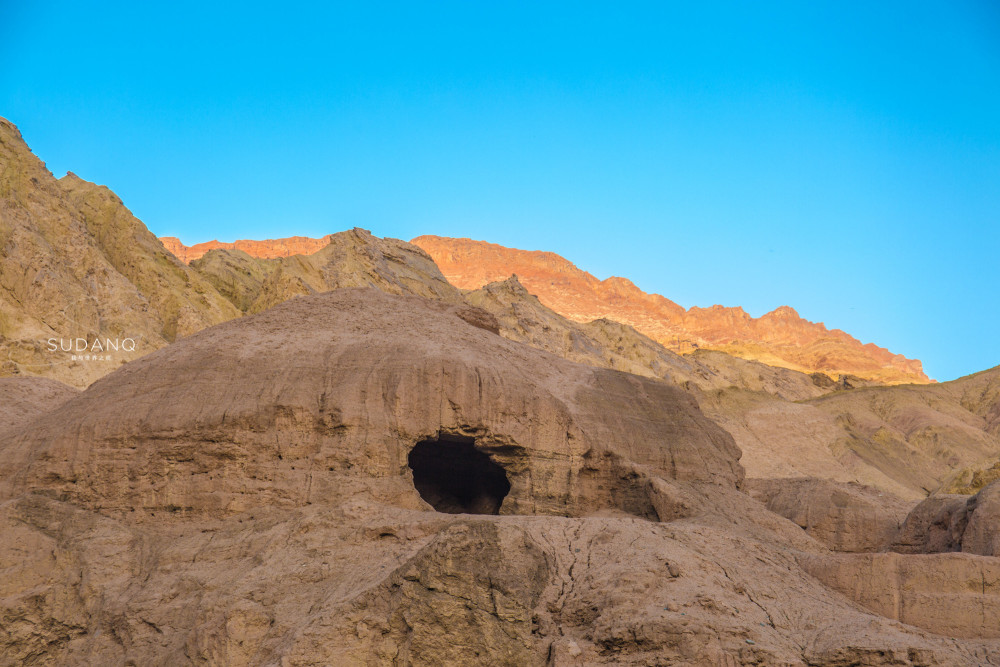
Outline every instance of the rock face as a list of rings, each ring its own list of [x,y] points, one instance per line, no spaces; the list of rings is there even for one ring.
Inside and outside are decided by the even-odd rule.
[[[919,361],[907,359],[872,344],[863,344],[846,333],[804,320],[787,305],[759,318],[752,318],[740,308],[711,307],[686,309],[659,295],[644,293],[627,279],[614,277],[601,281],[553,253],[516,250],[485,242],[422,235],[411,242],[428,252],[451,283],[463,289],[474,289],[516,274],[523,285],[547,306],[571,320],[583,322],[604,318],[627,324],[669,348],[686,352],[699,347],[720,350],[736,356],[809,373],[818,371],[831,375],[853,375],[885,383],[928,382]]]
[[[749,479],[746,486],[749,494],[764,504],[767,509],[788,519],[834,551],[847,552],[874,552],[887,550],[895,541],[900,528],[913,504],[894,497],[890,494],[857,484],[836,483],[814,478],[787,479]]]
[[[967,496],[940,494],[929,497],[920,503],[909,513],[893,545],[893,550],[902,553],[941,553],[961,551],[962,538],[968,523],[969,512],[967,505],[971,499]]]
[[[907,517],[892,548],[900,553],[937,553],[958,551],[985,556],[1000,556],[1000,482],[993,482],[972,497],[944,494],[931,496],[919,504]]]
[[[211,250],[219,249],[240,251],[257,258],[271,259],[296,255],[310,255],[320,250],[329,243],[330,235],[316,239],[298,236],[286,238],[260,241],[250,240],[239,240],[229,243],[214,240],[189,246],[184,245],[177,237],[159,237],[166,248],[183,262],[187,264],[202,257]]]
[[[469,306],[365,289],[345,289],[289,300],[265,312],[206,329],[128,364],[0,441],[0,664],[223,664],[246,665],[400,664],[595,665],[971,665],[1000,664],[994,589],[964,590],[941,608],[903,614],[852,584],[869,561],[842,575],[837,554],[741,492],[742,472],[731,438],[703,416],[689,394],[666,382],[570,362],[495,334],[490,316]],[[981,556],[891,555],[915,604],[926,591],[949,593],[976,575],[996,576]],[[951,577],[935,589],[927,582],[935,576]]]
[[[895,619],[907,624],[933,628],[940,634],[955,637],[1000,637],[1000,560],[961,554],[937,554],[925,556],[904,556],[894,553],[875,554],[842,554],[834,556],[805,556],[800,559],[804,569],[828,586],[840,591],[863,606],[885,617]]]
[[[962,537],[962,552],[977,554],[988,556],[1000,557],[1000,483],[994,482],[976,494],[968,506],[970,513],[967,526]]]
[[[51,379],[34,377],[23,377],[21,378],[0,378],[0,404],[3,408],[0,418],[0,433],[26,425],[35,418],[48,412],[77,394],[78,390]]]
[[[33,156],[14,125],[0,118],[0,346],[0,375],[45,375],[81,387],[128,361],[189,333],[236,316],[239,312],[201,277],[169,253],[108,189],[82,180],[70,173],[57,181],[40,160]]]

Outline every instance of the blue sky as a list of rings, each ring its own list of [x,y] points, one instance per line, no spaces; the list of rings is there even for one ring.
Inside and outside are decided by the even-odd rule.
[[[323,234],[361,225],[379,235],[408,239],[421,234],[475,237],[515,247],[555,251],[602,278],[620,274],[685,306],[740,305],[755,316],[787,303],[804,316],[923,361],[929,375],[943,381],[1000,363],[1000,6],[992,2],[477,3],[460,2],[304,4],[247,2],[221,9],[205,3],[29,3],[0,0],[0,114],[18,125],[29,144],[58,177],[68,170],[112,188],[155,234],[178,236],[186,242]]]

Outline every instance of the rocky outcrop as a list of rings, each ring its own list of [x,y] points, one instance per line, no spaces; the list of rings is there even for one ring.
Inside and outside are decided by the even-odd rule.
[[[969,496],[938,494],[929,497],[917,505],[906,518],[892,548],[899,553],[941,553],[961,551],[962,538],[968,523],[968,508]]]
[[[162,323],[161,332],[167,342],[237,316],[236,311],[196,273],[178,264],[159,242],[110,189],[85,181],[71,172],[58,181],[65,195],[65,200],[85,224],[88,233],[116,271],[127,279],[146,300],[150,309]]]
[[[1000,557],[1000,483],[994,482],[976,494],[968,505],[969,517],[967,525],[962,538],[962,552]]]
[[[190,265],[244,312],[258,313],[295,296],[318,293],[348,287],[374,287],[391,294],[411,294],[453,303],[462,303],[462,294],[445,280],[432,260],[419,248],[398,240],[377,238],[366,230],[356,228],[328,236],[323,247],[312,254],[273,259],[259,259],[239,250],[212,250]]]
[[[1000,482],[993,482],[973,496],[940,494],[931,496],[917,505],[907,517],[893,547],[895,551],[903,553],[937,553],[958,551],[985,556],[1000,556]]]
[[[847,552],[876,552],[888,549],[896,539],[900,527],[913,505],[890,494],[857,484],[836,483],[814,478],[792,478],[788,479],[748,479],[746,486],[748,493],[772,511],[788,519],[834,551]]]
[[[1000,637],[1000,560],[965,554],[937,554],[921,556],[907,556],[895,553],[868,554],[808,555],[799,558],[805,570],[827,585],[879,615],[951,637]]]
[[[740,308],[709,307],[685,309],[662,296],[643,292],[627,279],[614,277],[601,281],[554,253],[522,251],[484,242],[422,235],[412,241],[431,255],[450,282],[463,289],[474,289],[516,274],[522,284],[548,307],[573,321],[584,322],[605,318],[627,324],[667,347],[682,352],[708,347],[740,357],[809,373],[819,371],[832,376],[851,375],[886,383],[928,382],[920,363],[871,344],[863,344],[844,332],[804,320],[791,308],[784,306],[759,318],[752,318]]]
[[[241,251],[257,258],[269,259],[299,255],[310,255],[320,250],[329,243],[330,235],[314,239],[300,236],[260,241],[252,240],[239,240],[230,243],[214,240],[187,246],[175,237],[163,237],[159,239],[171,253],[187,264],[202,257],[210,251],[216,249]]]
[[[717,380],[711,371],[665,348],[627,326],[608,320],[599,320],[588,323],[578,323],[565,318],[543,305],[521,285],[515,275],[506,280],[485,286],[464,295],[467,302],[494,315],[505,337],[555,354],[564,358],[594,366],[626,371],[634,374],[661,378],[678,385],[691,382],[708,387],[724,386],[725,382]]]

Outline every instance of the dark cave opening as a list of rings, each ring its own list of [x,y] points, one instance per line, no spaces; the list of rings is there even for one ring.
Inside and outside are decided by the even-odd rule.
[[[409,453],[408,463],[413,473],[414,486],[424,500],[434,507],[436,511],[445,513],[498,514],[502,503],[511,486],[504,469],[483,452],[476,449],[474,438],[442,435],[437,438],[423,440],[417,443]]]

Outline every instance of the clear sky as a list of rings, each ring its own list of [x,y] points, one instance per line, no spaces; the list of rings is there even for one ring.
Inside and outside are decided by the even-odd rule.
[[[755,316],[787,303],[804,316],[924,361],[926,372],[941,381],[1000,364],[1000,9],[994,0],[925,2],[476,2],[348,3],[246,2],[219,9],[206,2],[98,3],[0,1],[0,114],[18,125],[29,144],[58,177],[68,170],[112,188],[155,234],[179,236],[185,242],[323,234],[361,225],[378,235],[409,239],[420,234],[471,237],[515,247],[555,251],[600,277],[620,274],[685,306],[740,305]]]

